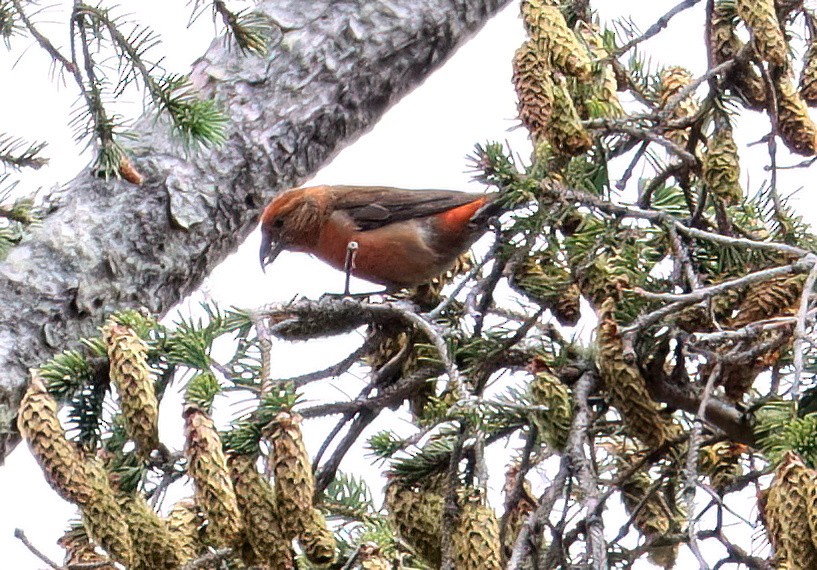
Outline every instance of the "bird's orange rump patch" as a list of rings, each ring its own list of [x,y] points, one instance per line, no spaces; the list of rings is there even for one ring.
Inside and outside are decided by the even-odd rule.
[[[475,213],[488,201],[488,197],[482,197],[473,201],[440,213],[435,216],[439,221],[441,226],[446,229],[458,231],[464,229],[471,220]]]

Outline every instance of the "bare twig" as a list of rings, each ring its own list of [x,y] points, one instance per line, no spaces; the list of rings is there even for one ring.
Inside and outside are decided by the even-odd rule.
[[[382,408],[377,410],[364,409],[360,411],[344,437],[338,445],[330,458],[324,463],[316,474],[315,479],[315,493],[316,497],[322,493],[334,479],[337,471],[343,458],[365,429],[379,414]]]
[[[678,14],[692,7],[697,4],[699,0],[684,0],[663,15],[640,36],[632,39],[619,48],[608,57],[611,59],[617,58],[639,44],[655,36],[668,26],[670,20]]]
[[[208,553],[202,556],[185,564],[182,568],[182,570],[196,570],[202,568],[206,568],[213,567],[215,564],[223,561],[233,554],[233,550],[230,548],[223,548]]]
[[[524,488],[525,478],[531,466],[531,455],[538,436],[538,431],[535,425],[531,425],[527,434],[524,447],[521,453],[521,460],[518,465],[518,469],[510,492],[506,494],[503,514],[500,520],[500,544],[506,544],[505,537],[508,531],[508,518],[509,514],[515,511],[523,494]]]
[[[586,122],[588,127],[599,129],[611,133],[623,133],[644,141],[653,142],[663,147],[676,156],[686,165],[693,168],[697,167],[698,161],[694,155],[673,141],[656,133],[654,129],[636,127],[621,121],[604,118],[601,118]]]
[[[797,317],[792,316],[790,317],[777,317],[751,323],[743,327],[733,330],[726,330],[711,332],[695,332],[687,337],[687,341],[692,345],[710,345],[722,343],[727,341],[754,340],[762,333],[776,330],[782,328],[790,327],[796,324]],[[812,309],[807,312],[806,323],[812,322],[817,314],[817,310]]]
[[[426,314],[426,318],[430,321],[433,321],[440,317],[445,310],[452,304],[458,294],[460,293],[467,283],[471,282],[482,269],[486,263],[494,258],[499,245],[499,236],[497,236],[486,255],[477,263],[471,269],[461,281],[457,285],[446,298],[441,301],[435,308]]]
[[[567,201],[574,200],[584,205],[612,215],[650,220],[657,224],[672,224],[678,232],[689,237],[710,241],[718,244],[777,252],[798,258],[811,254],[809,250],[788,244],[730,237],[688,226],[678,219],[665,212],[617,204],[602,199],[587,192],[572,188],[544,185],[540,187],[543,192]]]
[[[790,392],[793,400],[797,401],[799,396],[799,390],[803,369],[803,345],[806,334],[806,322],[812,291],[817,280],[817,263],[811,268],[804,285],[800,300],[800,306],[798,310],[794,335],[793,351],[794,367],[794,376]]]
[[[332,415],[350,413],[354,414],[364,409],[377,409],[398,403],[415,392],[421,386],[431,378],[438,376],[441,371],[437,368],[429,366],[421,368],[410,374],[401,378],[393,385],[378,391],[377,395],[361,400],[343,401],[317,405],[299,410],[300,414],[305,418],[311,418]]]
[[[76,64],[64,56],[51,42],[47,37],[43,35],[30,19],[24,10],[19,0],[12,0],[12,4],[29,32],[37,42],[51,57],[54,61],[59,62],[62,67],[72,75],[82,89],[82,80],[78,73],[78,69]]]
[[[564,455],[561,462],[559,470],[549,486],[540,497],[537,508],[526,520],[517,537],[510,560],[507,565],[507,570],[520,570],[527,567],[526,562],[534,550],[538,550],[543,529],[557,500],[565,493],[565,485],[570,471],[568,457]]]
[[[629,180],[635,168],[643,157],[649,145],[649,141],[644,141],[639,147],[619,180],[615,183],[615,187],[622,192],[626,187]]]
[[[316,371],[289,378],[275,380],[275,383],[292,383],[296,389],[300,388],[312,382],[323,379],[332,377],[336,377],[349,370],[352,365],[360,360],[370,348],[369,344],[365,343],[340,361],[321,370]]]
[[[356,563],[358,559],[362,548],[365,544],[360,544],[352,553],[344,564],[339,570],[351,570],[355,567],[355,563]]]
[[[597,513],[599,498],[596,473],[594,467],[585,454],[585,446],[588,442],[588,432],[592,421],[592,417],[588,403],[588,398],[596,384],[595,374],[585,373],[573,387],[574,416],[570,430],[567,445],[568,455],[570,459],[571,470],[575,472],[583,497],[584,509],[586,513],[586,523],[588,550],[595,568],[607,568],[607,548],[604,536],[603,520]]]
[[[456,570],[454,559],[453,540],[459,510],[457,502],[457,492],[459,477],[459,466],[468,430],[465,424],[461,423],[459,433],[451,453],[447,473],[447,486],[441,525],[442,530],[441,539],[441,549],[442,557],[441,570]]]
[[[648,209],[651,203],[653,193],[670,178],[687,171],[688,167],[683,162],[675,161],[665,168],[655,176],[641,190],[637,202],[637,206],[642,209]]]
[[[272,346],[270,332],[265,318],[252,313],[251,319],[255,327],[259,341],[259,345],[261,360],[261,366],[260,375],[261,383],[260,392],[262,396],[269,394],[272,390],[274,383],[270,377],[271,369],[271,364],[270,353]]]
[[[759,271],[714,285],[701,288],[687,294],[657,293],[649,292],[639,288],[633,291],[647,298],[664,301],[670,301],[670,303],[639,317],[630,325],[622,330],[622,336],[631,335],[653,324],[687,306],[703,301],[726,291],[744,287],[754,283],[765,281],[778,277],[800,273],[810,270],[817,262],[817,256],[809,254],[803,258],[789,265]]]
[[[22,542],[30,552],[42,561],[55,570],[64,570],[62,567],[51,560],[31,543],[22,529],[18,528],[14,532],[14,536]]]
[[[687,511],[687,523],[688,545],[698,561],[701,568],[708,570],[709,567],[701,553],[697,541],[695,510],[695,494],[697,486],[698,468],[698,458],[703,426],[703,420],[716,380],[721,376],[721,363],[719,359],[709,375],[702,395],[697,415],[694,419],[693,426],[690,436],[685,468],[686,472],[686,477],[684,493]]]
[[[688,287],[692,290],[696,290],[700,288],[698,277],[693,267],[686,248],[679,236],[677,230],[672,224],[666,226],[674,256],[680,263],[683,275],[687,283]]]

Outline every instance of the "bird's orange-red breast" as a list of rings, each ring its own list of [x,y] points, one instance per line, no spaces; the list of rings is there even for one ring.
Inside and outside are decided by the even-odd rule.
[[[489,219],[501,211],[495,200],[497,194],[475,194],[446,190],[412,190],[375,186],[324,186],[291,189],[278,195],[266,207],[261,217],[262,242],[260,256],[262,267],[272,262],[279,253],[285,249],[313,254],[334,267],[343,270],[347,255],[348,244],[353,241],[358,244],[351,273],[356,276],[393,289],[421,284],[442,273],[486,230]]]

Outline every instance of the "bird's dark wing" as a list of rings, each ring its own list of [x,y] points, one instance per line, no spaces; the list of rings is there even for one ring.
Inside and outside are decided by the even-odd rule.
[[[372,230],[394,222],[429,216],[472,202],[482,197],[482,195],[448,190],[408,190],[389,187],[354,187],[354,191],[345,191],[347,187],[338,186],[334,208],[348,214],[361,230]]]

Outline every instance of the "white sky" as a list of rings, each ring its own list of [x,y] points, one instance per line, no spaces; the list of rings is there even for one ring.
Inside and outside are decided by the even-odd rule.
[[[385,115],[377,125],[314,176],[313,183],[377,184],[416,188],[449,188],[482,192],[483,187],[471,181],[464,159],[478,142],[507,140],[518,155],[526,159],[530,148],[523,129],[517,128],[515,95],[510,80],[512,54],[524,38],[516,2],[489,23],[482,32],[427,81]],[[63,88],[56,93],[48,74],[48,62],[36,49],[28,49],[14,70],[9,69],[20,54],[0,51],[0,95],[3,108],[16,110],[0,117],[0,131],[49,142],[50,166],[33,175],[25,174],[22,187],[29,191],[41,186],[47,188],[68,180],[89,161],[87,153],[80,158],[65,124],[74,99],[73,89]],[[238,251],[223,262],[192,297],[179,305],[176,315],[191,314],[202,299],[214,299],[222,306],[252,307],[302,294],[314,298],[326,291],[340,291],[343,275],[304,255],[284,253],[264,275],[257,266],[258,235],[256,231]],[[24,569],[44,567],[12,535],[14,528],[22,528],[37,547],[61,563],[61,552],[55,543],[75,509],[58,498],[45,482],[25,445],[20,445],[0,470],[0,559],[3,567]],[[167,43],[165,67],[183,73],[208,44],[213,29],[206,16],[189,32],[181,31],[187,20],[185,2],[176,2],[171,10],[166,0],[141,1],[136,16],[157,28]],[[667,65],[683,65],[700,72],[705,64],[701,10],[695,9],[675,19],[668,31],[647,45]],[[273,354],[276,376],[284,377],[322,367],[343,357],[362,338],[356,333],[327,344],[297,343],[276,345]],[[663,0],[645,3],[637,1],[599,2],[602,19],[611,16],[610,9],[630,14],[643,30],[676,3]],[[178,400],[166,402],[162,410],[162,438],[167,444],[182,447]],[[322,398],[340,399],[359,390],[358,382],[321,384]],[[737,130],[742,141],[758,140],[769,129],[765,120],[755,120]],[[347,471],[375,474],[378,470],[357,450],[342,467]],[[766,162],[765,145],[748,148],[740,146],[744,160]],[[376,425],[407,429],[404,418],[389,413]],[[327,430],[310,430],[307,422],[309,448],[316,450]],[[781,188],[794,191],[798,182],[785,172],[780,178]],[[59,24],[47,31],[58,35],[65,29],[64,19],[56,15],[50,18]],[[764,174],[755,172],[748,186],[756,191]],[[491,481],[494,500],[502,483],[501,478]],[[695,563],[684,555],[678,567],[691,567]],[[236,407],[221,406],[224,417],[236,411]],[[814,207],[805,210],[813,223],[817,218]],[[183,41],[167,40],[175,34],[186,34]],[[306,396],[316,398],[320,395],[313,389]],[[641,562],[636,568],[651,567]]]

